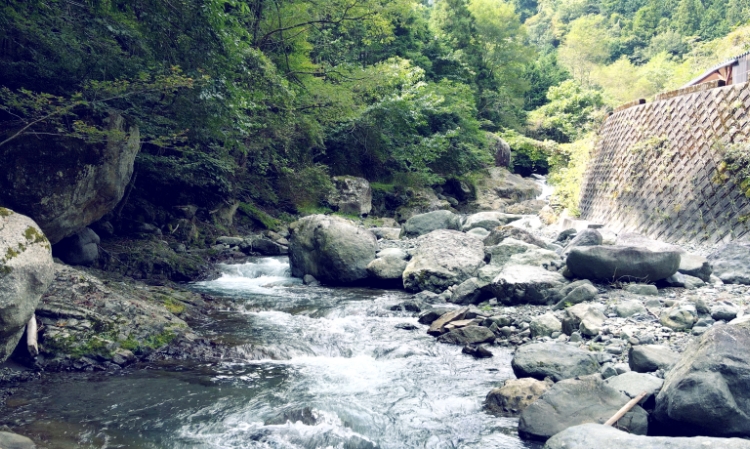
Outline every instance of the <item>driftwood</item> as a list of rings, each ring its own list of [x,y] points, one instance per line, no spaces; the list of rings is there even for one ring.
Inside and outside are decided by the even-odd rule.
[[[26,330],[27,338],[27,348],[29,353],[32,357],[36,357],[39,353],[37,339],[38,330],[35,315],[33,315],[30,319],[27,324]]]
[[[648,395],[648,392],[644,391],[624,405],[617,413],[604,423],[603,425],[612,426],[628,412],[646,396]]]

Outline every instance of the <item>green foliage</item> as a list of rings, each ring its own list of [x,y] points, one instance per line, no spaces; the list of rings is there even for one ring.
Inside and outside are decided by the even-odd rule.
[[[255,205],[247,203],[240,203],[238,210],[244,214],[248,217],[256,222],[266,229],[275,229],[279,226],[279,222],[273,218],[263,211],[257,208]]]
[[[560,145],[548,180],[556,188],[551,201],[570,211],[573,215],[578,216],[578,207],[581,186],[588,163],[596,142],[596,137],[590,133],[573,143]]]
[[[509,145],[512,151],[512,163],[514,172],[526,176],[535,173],[546,174],[550,167],[549,163],[552,156],[556,151],[557,147],[556,143],[550,140],[540,141],[524,136],[514,131],[506,131],[500,135]]]
[[[559,142],[569,142],[575,140],[580,136],[593,129],[603,117],[603,99],[601,94],[598,90],[585,87],[575,80],[567,80],[549,90],[548,95],[549,103],[529,113],[529,123],[531,128],[537,136],[550,138]]]
[[[728,172],[735,178],[736,183],[749,199],[750,197],[750,148],[745,144],[733,144],[729,145],[723,145],[719,148],[722,154],[722,162],[718,168],[718,176],[724,175]]]

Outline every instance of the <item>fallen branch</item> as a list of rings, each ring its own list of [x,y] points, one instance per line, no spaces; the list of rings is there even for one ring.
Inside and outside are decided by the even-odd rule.
[[[27,348],[29,353],[32,357],[36,357],[39,353],[37,339],[38,330],[35,315],[33,315],[30,319],[27,324],[26,330],[27,338]]]
[[[624,405],[617,413],[604,423],[603,425],[612,426],[628,412],[645,397],[648,395],[648,392],[644,391]]]

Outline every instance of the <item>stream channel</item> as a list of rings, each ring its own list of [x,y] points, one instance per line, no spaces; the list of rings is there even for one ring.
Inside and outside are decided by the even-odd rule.
[[[517,419],[491,417],[481,409],[486,393],[514,375],[510,367],[511,353],[507,348],[490,347],[495,357],[478,360],[461,353],[461,347],[437,343],[411,313],[389,309],[412,295],[401,291],[358,288],[308,287],[290,276],[287,258],[261,258],[244,264],[221,266],[223,274],[217,280],[192,284],[196,290],[233,299],[238,306],[235,310],[217,313],[197,330],[238,348],[221,363],[206,364],[178,362],[132,367],[113,374],[92,373],[47,375],[42,381],[24,383],[10,399],[0,422],[25,435],[47,448],[314,448],[366,449],[371,448],[490,448],[509,449],[542,447],[517,438]],[[414,331],[395,327],[404,323],[418,327]]]

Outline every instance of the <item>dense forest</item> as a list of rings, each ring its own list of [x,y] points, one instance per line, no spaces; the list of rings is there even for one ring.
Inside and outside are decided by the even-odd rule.
[[[331,175],[347,174],[367,177],[376,189],[436,185],[492,164],[492,132],[510,143],[517,173],[552,172],[551,180],[558,184],[558,204],[575,209],[577,186],[599,123],[614,105],[678,87],[713,64],[750,48],[750,0],[436,0],[422,3],[411,0],[39,0],[23,1],[5,0],[0,17],[0,151],[20,135],[61,134],[87,140],[103,139],[108,111],[117,110],[140,128],[142,147],[137,158],[134,194],[162,207],[189,203],[208,208],[230,201],[241,201],[249,211],[266,210],[278,215],[319,211]]]

